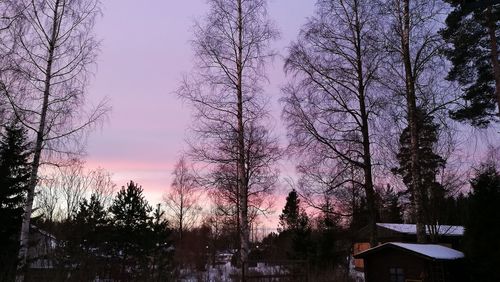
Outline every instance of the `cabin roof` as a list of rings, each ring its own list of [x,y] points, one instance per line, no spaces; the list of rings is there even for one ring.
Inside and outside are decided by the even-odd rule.
[[[376,223],[377,226],[391,230],[400,233],[415,235],[416,233],[416,224],[407,224],[385,223]],[[436,226],[432,226],[432,228],[436,228],[437,234],[443,236],[464,236],[464,226],[442,225],[438,225]],[[426,234],[432,233],[430,231],[431,226],[427,225],[426,228]]]
[[[369,249],[359,253],[355,255],[355,258],[364,258],[375,253],[379,252],[388,248],[398,249],[418,255],[428,259],[435,260],[454,260],[464,258],[464,254],[462,252],[443,246],[435,244],[414,244],[410,243],[388,242]]]

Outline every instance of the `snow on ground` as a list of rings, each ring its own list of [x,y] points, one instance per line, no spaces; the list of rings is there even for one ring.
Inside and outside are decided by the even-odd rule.
[[[211,282],[232,282],[231,276],[239,273],[238,269],[232,266],[230,262],[225,263],[227,264],[222,264],[214,266],[207,266],[207,271],[203,272],[196,272],[185,269],[181,272],[181,277],[178,281],[185,282],[210,281]],[[270,265],[263,263],[257,263],[257,267],[249,267],[249,273],[257,273],[265,275],[283,274],[287,271],[286,267],[278,265]]]

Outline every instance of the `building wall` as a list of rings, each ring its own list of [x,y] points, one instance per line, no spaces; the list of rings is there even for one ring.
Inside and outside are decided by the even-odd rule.
[[[427,276],[426,269],[426,261],[422,258],[409,254],[393,249],[387,249],[371,255],[365,259],[365,276],[366,282],[390,282],[390,268],[403,268],[405,280],[412,279],[417,281]]]
[[[370,243],[366,242],[362,242],[358,243],[354,243],[353,250],[353,255],[355,255],[363,251],[367,250],[371,247]],[[354,259],[354,261],[355,269],[358,270],[362,271],[364,268],[364,266],[363,259]]]

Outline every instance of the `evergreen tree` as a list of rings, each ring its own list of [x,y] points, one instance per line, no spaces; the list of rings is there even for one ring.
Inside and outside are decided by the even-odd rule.
[[[469,216],[466,221],[465,230],[465,235],[466,257],[470,264],[471,281],[482,281],[487,282],[500,281],[500,272],[494,270],[500,263],[500,209],[498,209],[498,203],[500,203],[500,174],[494,165],[489,164],[481,167],[476,176],[471,182],[472,192],[470,199]]]
[[[113,233],[112,237],[114,256],[119,259],[120,269],[120,279],[145,279],[148,274],[148,254],[149,249],[151,218],[150,213],[152,209],[143,195],[143,189],[131,180],[128,184],[119,191],[110,208],[113,222]]]
[[[151,222],[151,243],[150,248],[153,255],[152,270],[152,281],[167,281],[173,269],[173,256],[172,235],[172,231],[169,227],[169,223],[165,218],[165,213],[161,208],[159,203],[153,214],[153,218]]]
[[[447,78],[452,81],[458,82],[464,92],[462,98],[465,102],[463,106],[451,112],[453,118],[460,121],[469,121],[473,126],[486,127],[493,121],[499,121],[498,115],[500,108],[500,69],[498,61],[498,29],[500,17],[500,6],[498,1],[482,0],[469,1],[457,0],[444,0],[452,6],[452,10],[446,20],[446,26],[441,33],[448,46],[444,53],[453,64]]]
[[[341,228],[339,222],[340,222],[340,218],[332,213],[322,213],[317,219],[317,224],[315,232],[317,238],[314,240],[316,243],[315,259],[313,265],[321,269],[333,269],[338,262],[340,258],[338,254],[339,251],[337,247],[338,243],[339,235]],[[327,202],[325,210],[330,210]]]
[[[94,193],[90,196],[90,200],[84,199],[80,202],[78,210],[69,224],[71,228],[67,244],[65,246],[65,254],[69,255],[79,263],[78,272],[73,274],[75,279],[86,280],[90,280],[109,272],[111,263],[108,259],[107,241],[109,240],[109,230],[110,222],[108,213],[103,204],[99,199],[98,195]]]
[[[424,218],[427,224],[435,224],[438,214],[437,210],[445,195],[445,191],[441,184],[436,181],[436,176],[440,168],[445,167],[445,160],[440,156],[434,152],[434,147],[438,140],[438,134],[439,126],[433,122],[433,117],[424,112],[422,109],[418,109],[417,114],[418,140],[419,148],[418,152],[419,156],[419,162],[417,166],[420,172],[420,184],[422,199],[421,206],[424,207]],[[393,169],[393,172],[401,176],[408,189],[407,192],[410,196],[411,201],[415,206],[414,198],[415,192],[412,186],[411,163],[411,155],[410,149],[411,145],[410,136],[410,130],[407,126],[403,131],[400,137],[400,149],[397,158],[399,162],[399,167]]]
[[[99,199],[98,194],[92,193],[90,200],[84,199],[79,205],[79,209],[75,216],[75,221],[81,225],[86,226],[90,228],[89,232],[94,232],[98,228],[106,225],[109,223],[108,214],[104,207],[103,203]]]
[[[29,160],[31,155],[29,142],[27,140],[27,132],[15,121],[4,128],[4,130],[0,145],[0,245],[0,278],[7,280],[12,279],[11,275],[15,269],[17,253],[19,245],[19,234],[21,223],[29,176]]]
[[[300,200],[297,193],[294,188],[288,195],[286,199],[286,203],[281,215],[279,216],[281,229],[279,229],[280,233],[280,237],[289,242],[288,246],[288,257],[291,259],[307,259],[313,244],[310,239],[311,233],[311,228],[309,218],[304,210],[300,206]]]
[[[379,214],[380,212],[379,218],[381,222],[388,223],[403,223],[402,216],[402,212],[401,207],[399,203],[399,198],[397,193],[393,189],[390,185],[386,185],[388,186],[383,190],[378,193],[380,198],[379,209]]]
[[[366,227],[369,223],[368,214],[369,212],[367,208],[365,196],[360,196],[359,199],[353,202],[352,210],[352,214],[351,221],[349,227],[350,230],[353,235],[351,236],[355,236],[361,228]]]
[[[298,229],[300,216],[300,205],[299,207],[300,201],[298,195],[294,188],[288,195],[286,199],[286,203],[281,215],[279,217],[279,223],[282,231],[289,230],[294,230]]]

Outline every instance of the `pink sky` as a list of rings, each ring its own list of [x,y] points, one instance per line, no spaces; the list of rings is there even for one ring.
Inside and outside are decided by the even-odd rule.
[[[104,0],[103,5],[103,17],[97,22],[96,31],[98,37],[102,42],[97,71],[89,89],[91,100],[96,101],[104,97],[108,98],[113,109],[108,122],[105,123],[102,129],[92,133],[88,143],[87,166],[92,167],[103,167],[114,174],[114,180],[119,187],[132,180],[142,185],[151,204],[155,204],[161,200],[161,196],[169,187],[173,165],[185,147],[184,139],[190,122],[190,112],[187,106],[173,93],[179,85],[182,75],[189,72],[193,65],[193,56],[189,40],[193,38],[191,30],[194,20],[203,17],[207,10],[206,0],[148,0],[144,1],[122,0]],[[300,26],[304,24],[307,17],[313,14],[315,0],[270,0],[269,5],[269,13],[281,32],[281,38],[273,47],[282,55],[286,55],[286,46],[297,37]],[[280,95],[280,86],[286,82],[282,71],[283,61],[279,56],[268,69],[270,84],[266,91],[272,98],[272,110],[278,132],[284,138],[280,118],[280,108],[277,101]],[[290,164],[283,163],[282,178],[293,174]],[[280,211],[282,207],[277,205],[276,210]]]

